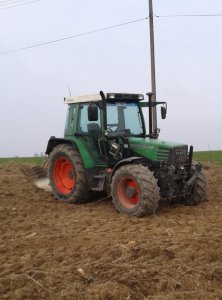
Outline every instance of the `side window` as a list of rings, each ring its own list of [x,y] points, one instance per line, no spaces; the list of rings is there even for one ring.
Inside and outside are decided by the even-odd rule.
[[[108,103],[107,106],[107,123],[108,125],[113,124],[118,124],[118,118],[117,107],[116,103]]]
[[[74,125],[75,118],[76,106],[75,104],[70,104],[68,107],[67,115],[66,119],[65,130],[65,134],[72,134]]]
[[[118,107],[116,103],[107,103],[107,128],[108,132],[112,132],[117,130],[118,128],[119,123],[118,116]]]
[[[97,131],[98,133],[98,135],[101,131],[100,113],[100,110],[98,116],[98,121],[89,121],[88,118],[88,105],[90,104],[80,104],[79,109],[79,113],[78,128],[78,132],[81,133],[90,134],[91,136],[91,131]]]

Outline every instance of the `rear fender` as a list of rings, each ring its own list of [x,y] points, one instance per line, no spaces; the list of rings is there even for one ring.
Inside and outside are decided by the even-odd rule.
[[[69,139],[51,137],[48,142],[47,148],[46,150],[46,154],[49,155],[52,150],[58,145],[63,144],[68,144],[72,145],[78,149],[83,162],[85,168],[91,168],[95,167],[95,163],[94,163],[93,159],[83,143],[80,139],[76,139],[68,140]]]
[[[49,154],[54,148],[55,147],[61,144],[72,144],[70,145],[74,144],[69,140],[63,139],[64,138],[59,138],[51,137],[48,142],[47,148],[45,153],[48,155],[49,155]]]

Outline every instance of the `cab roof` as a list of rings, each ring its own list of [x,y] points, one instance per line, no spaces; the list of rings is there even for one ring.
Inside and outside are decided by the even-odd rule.
[[[121,93],[106,93],[108,94],[104,94],[106,98],[109,102],[114,101],[120,101],[118,102],[127,101],[140,101],[144,100],[144,96],[143,94],[139,94]],[[95,102],[102,101],[102,98],[100,94],[95,94],[91,95],[87,95],[74,97],[69,98],[65,98],[65,101],[64,99],[65,104],[81,103],[88,102]]]
[[[90,95],[78,96],[69,98],[65,98],[64,103],[67,104],[78,103],[89,102],[93,102],[102,101],[102,98],[100,94],[93,94],[95,95]]]

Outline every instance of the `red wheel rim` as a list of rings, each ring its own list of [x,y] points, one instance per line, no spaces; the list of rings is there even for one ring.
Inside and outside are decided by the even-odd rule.
[[[132,179],[132,178],[127,177],[122,179],[119,181],[117,191],[118,192],[118,196],[119,200],[123,207],[130,208],[128,209],[133,208],[138,204],[139,200],[140,193],[139,188],[137,182]]]
[[[69,160],[64,157],[60,158],[55,161],[53,172],[54,181],[59,192],[66,195],[70,193],[74,187],[75,185],[75,177],[74,170],[73,166]]]

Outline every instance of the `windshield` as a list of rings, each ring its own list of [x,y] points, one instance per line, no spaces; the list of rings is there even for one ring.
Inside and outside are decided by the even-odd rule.
[[[141,118],[140,111],[138,106],[138,102],[124,103],[126,102],[113,102],[111,103],[107,103],[107,129],[109,133],[109,135],[114,135],[114,136],[119,133],[123,134],[125,136],[130,136],[141,135],[144,133]]]

